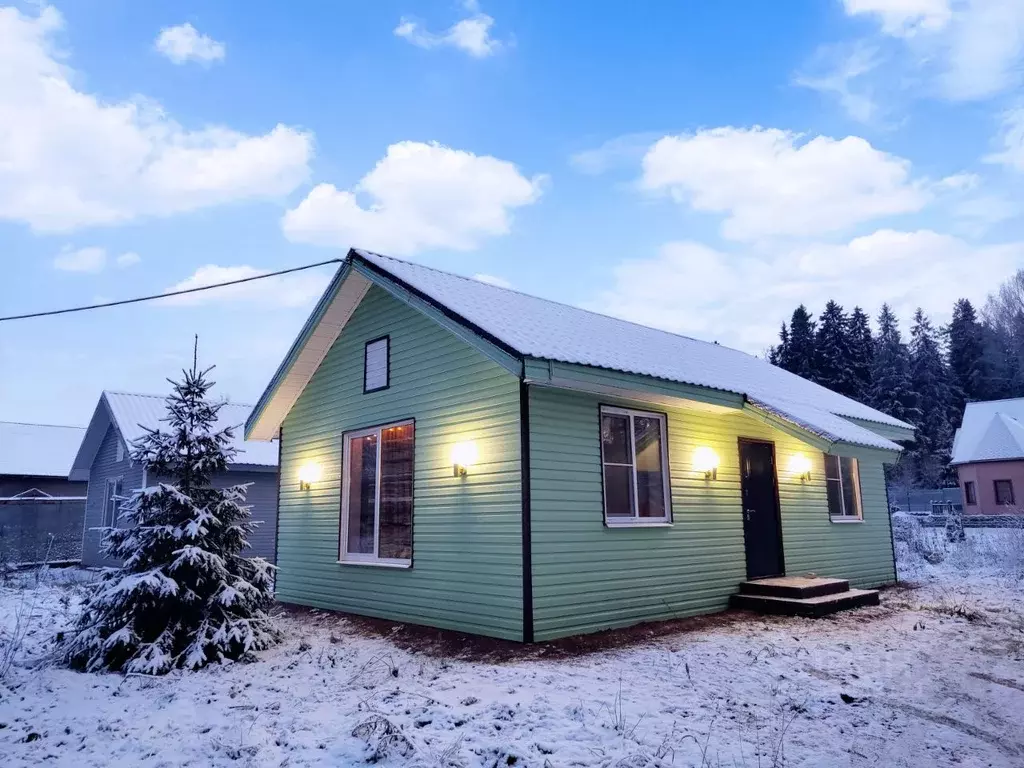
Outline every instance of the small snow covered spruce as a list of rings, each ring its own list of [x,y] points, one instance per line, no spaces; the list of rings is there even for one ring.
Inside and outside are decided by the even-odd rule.
[[[133,445],[132,459],[145,465],[149,477],[167,481],[135,491],[121,506],[119,527],[104,530],[104,553],[123,562],[123,567],[107,569],[88,595],[75,629],[65,645],[65,659],[72,668],[162,674],[176,668],[196,669],[213,662],[250,658],[251,652],[269,647],[280,638],[267,613],[272,600],[272,565],[262,559],[243,557],[247,535],[255,529],[245,502],[247,485],[214,489],[210,477],[226,468],[235,451],[230,446],[232,429],[213,430],[221,404],[206,401],[212,383],[194,364],[167,399],[169,430],[150,430]]]

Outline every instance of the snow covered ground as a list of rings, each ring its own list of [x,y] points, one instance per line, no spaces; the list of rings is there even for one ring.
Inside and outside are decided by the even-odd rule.
[[[49,572],[39,585],[31,574],[0,588],[0,670],[12,637],[20,642],[0,688],[0,750],[5,768],[17,766],[345,766],[372,763],[408,766],[1024,766],[1024,583],[1012,566],[1022,532],[969,530],[966,543],[946,546],[939,531],[915,532],[899,545],[901,568],[914,586],[885,591],[882,605],[816,621],[736,615],[675,624],[670,632],[633,635],[615,647],[569,653],[564,646],[524,649],[500,644],[455,654],[425,647],[412,651],[403,629],[390,638],[333,614],[288,612],[279,618],[287,640],[253,662],[158,678],[76,673],[45,663],[53,636],[74,616],[80,572]]]

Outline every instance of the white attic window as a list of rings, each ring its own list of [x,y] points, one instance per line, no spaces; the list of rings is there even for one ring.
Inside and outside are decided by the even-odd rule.
[[[115,461],[119,462],[123,461],[125,454],[124,445],[122,441],[118,440],[116,444],[116,456]]]
[[[364,394],[388,388],[390,382],[389,337],[385,336],[367,342],[365,346],[364,359]]]

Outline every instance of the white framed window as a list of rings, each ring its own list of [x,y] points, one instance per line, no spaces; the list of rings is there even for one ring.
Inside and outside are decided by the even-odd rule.
[[[605,523],[610,526],[666,524],[671,522],[670,494],[668,476],[666,417],[662,414],[608,406],[600,406],[600,427]]]
[[[390,340],[387,335],[367,342],[364,351],[364,393],[374,392],[388,388],[390,383],[390,367],[389,352]]]
[[[414,422],[412,420],[345,433],[343,437],[342,481],[339,560],[344,563],[398,567],[410,567],[412,560],[412,533],[414,462]]]
[[[863,518],[858,460],[854,458],[825,454],[824,458],[828,505],[830,518],[834,522],[860,522]]]
[[[117,527],[118,513],[119,507],[122,500],[122,478],[108,478],[105,485],[102,523],[103,527]]]
[[[117,440],[116,446],[115,457],[115,461],[119,462],[123,461],[125,455],[124,444],[119,440]]]

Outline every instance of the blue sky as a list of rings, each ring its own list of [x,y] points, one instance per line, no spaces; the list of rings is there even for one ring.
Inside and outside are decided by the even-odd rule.
[[[0,259],[5,275],[0,314],[27,312],[157,292],[342,256],[349,244],[508,284],[518,289],[760,353],[774,339],[780,321],[802,300],[817,312],[829,297],[875,312],[888,299],[905,321],[919,304],[941,323],[961,294],[977,302],[1024,262],[1021,192],[1024,185],[1024,5],[1017,0],[809,0],[805,2],[515,3],[501,0],[314,4],[297,12],[280,3],[76,1],[47,6],[28,2],[0,9]],[[102,389],[160,392],[190,356],[193,333],[225,396],[247,403],[256,400],[330,275],[323,269],[191,299],[0,324],[0,419],[84,424]]]

